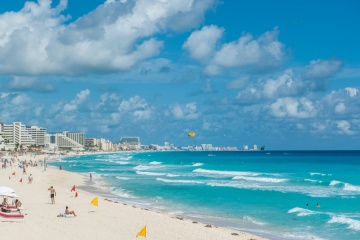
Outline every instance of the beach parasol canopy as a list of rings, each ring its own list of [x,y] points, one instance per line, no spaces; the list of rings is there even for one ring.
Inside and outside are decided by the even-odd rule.
[[[11,188],[4,186],[0,186],[0,196],[7,197],[18,198],[18,197],[15,193],[15,191]]]

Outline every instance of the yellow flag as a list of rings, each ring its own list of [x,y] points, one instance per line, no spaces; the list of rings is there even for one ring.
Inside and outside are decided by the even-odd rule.
[[[95,205],[93,206],[98,206],[98,197],[94,198],[91,202],[91,204]]]
[[[141,236],[146,238],[146,224],[138,233],[136,236],[136,237]]]

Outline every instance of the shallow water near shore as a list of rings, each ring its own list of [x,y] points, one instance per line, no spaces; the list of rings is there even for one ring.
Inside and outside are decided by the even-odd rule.
[[[125,152],[75,156],[59,160],[48,164],[57,167],[61,165],[64,170],[81,173],[88,178],[90,171],[93,177],[92,181],[87,182],[86,190],[130,204],[187,217],[195,220],[226,227],[242,230],[273,239],[360,239],[360,179],[358,175],[360,168],[360,151],[253,151],[221,152],[186,152]]]

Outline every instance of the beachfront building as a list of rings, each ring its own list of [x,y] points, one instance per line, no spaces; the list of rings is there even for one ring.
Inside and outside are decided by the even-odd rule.
[[[116,151],[117,149],[117,148],[116,144],[115,144],[110,141],[106,139],[100,138],[102,139],[97,139],[97,146],[99,146],[99,149],[103,151]]]
[[[124,150],[140,150],[141,148],[140,138],[138,137],[122,137],[120,140],[119,144],[121,149]]]
[[[8,144],[20,146],[22,145],[25,146],[35,145],[36,141],[32,136],[27,130],[26,126],[24,125],[20,122],[14,122],[11,124],[7,124],[1,123],[1,130],[0,134],[4,140],[5,144]]]
[[[113,143],[109,140],[102,138],[99,139],[95,138],[86,138],[85,141],[85,147],[91,150],[111,151],[116,151],[117,149],[117,145]]]
[[[35,144],[40,146],[44,146],[45,144],[45,140],[46,128],[34,126],[26,126],[26,129],[29,135],[31,135],[34,140],[35,140]]]
[[[4,139],[0,136],[0,150],[5,150],[5,143]]]
[[[84,134],[85,133],[75,132],[71,132],[63,131],[65,132],[55,133],[50,133],[46,134],[45,141],[45,142],[49,147],[50,145],[48,144],[56,144],[58,148],[58,149],[62,149],[67,148],[65,149],[80,150],[84,150],[85,139]]]
[[[95,138],[85,138],[85,147],[92,150],[98,150],[99,148],[99,146],[97,146],[97,139]]]
[[[202,150],[205,151],[209,151],[213,150],[213,148],[212,144],[201,144]]]

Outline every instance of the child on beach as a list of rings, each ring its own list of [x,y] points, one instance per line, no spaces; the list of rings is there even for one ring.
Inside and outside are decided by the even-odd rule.
[[[31,184],[33,179],[33,177],[31,173],[30,176],[28,178],[28,183]]]

